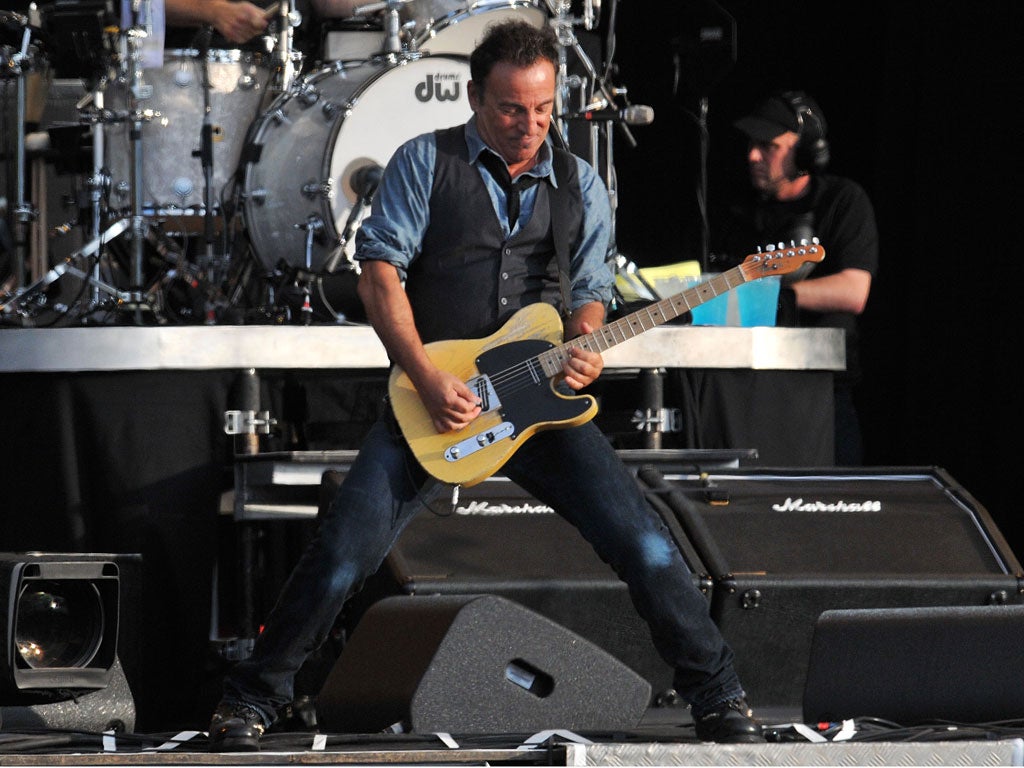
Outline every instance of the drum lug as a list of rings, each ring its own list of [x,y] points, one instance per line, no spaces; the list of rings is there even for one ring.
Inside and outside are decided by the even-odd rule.
[[[334,199],[334,189],[333,180],[329,178],[318,182],[313,180],[302,187],[302,193],[308,198],[313,199],[320,197],[329,200]]]
[[[323,113],[328,122],[335,120],[339,114],[351,108],[349,104],[343,105],[331,102],[325,102],[322,107]]]
[[[320,97],[320,93],[318,89],[306,83],[297,84],[293,89],[294,93],[303,106],[308,108],[316,104]]]
[[[255,204],[262,205],[264,204],[268,195],[266,188],[260,188],[252,190],[249,194],[249,197]]]

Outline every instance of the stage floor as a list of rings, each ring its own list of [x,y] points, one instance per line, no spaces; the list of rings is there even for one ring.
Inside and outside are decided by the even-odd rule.
[[[760,716],[769,742],[762,744],[722,745],[697,742],[686,711],[653,710],[638,727],[619,732],[581,733],[559,730],[528,734],[461,735],[453,734],[327,734],[303,732],[271,733],[264,737],[259,753],[210,753],[205,733],[192,731],[162,734],[107,734],[60,731],[6,733],[0,727],[0,766],[96,766],[193,765],[216,766],[349,765],[666,766],[840,766],[1024,766],[1024,722],[976,725],[944,723],[906,728],[882,720],[851,720],[822,730],[785,719],[786,711]]]

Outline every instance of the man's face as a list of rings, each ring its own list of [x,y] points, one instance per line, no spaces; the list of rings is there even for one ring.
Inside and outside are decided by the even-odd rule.
[[[782,186],[799,176],[795,162],[795,147],[799,138],[798,133],[787,131],[768,141],[750,141],[747,158],[751,182],[755,189],[769,196],[776,196]]]
[[[505,62],[497,63],[488,75],[483,88],[471,81],[469,85],[470,105],[476,114],[478,131],[487,144],[502,155],[513,174],[528,169],[546,137],[550,126],[555,94],[555,67],[550,61],[542,59],[523,69]]]

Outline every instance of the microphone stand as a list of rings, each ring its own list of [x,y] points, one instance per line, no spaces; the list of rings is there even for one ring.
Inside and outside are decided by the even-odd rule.
[[[199,50],[203,98],[203,120],[201,130],[199,151],[204,181],[204,233],[206,256],[206,270],[212,269],[215,262],[214,245],[214,200],[213,195],[214,163],[212,109],[210,97],[211,85],[209,73],[209,46],[213,28],[207,27],[200,32],[200,43]],[[214,324],[215,318],[211,290],[207,290],[205,316],[205,324]]]

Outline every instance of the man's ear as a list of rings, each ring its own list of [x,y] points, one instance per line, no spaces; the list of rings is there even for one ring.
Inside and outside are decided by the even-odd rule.
[[[469,80],[467,83],[467,93],[470,106],[473,112],[476,112],[482,100],[482,91],[478,90],[477,86],[473,80]]]

